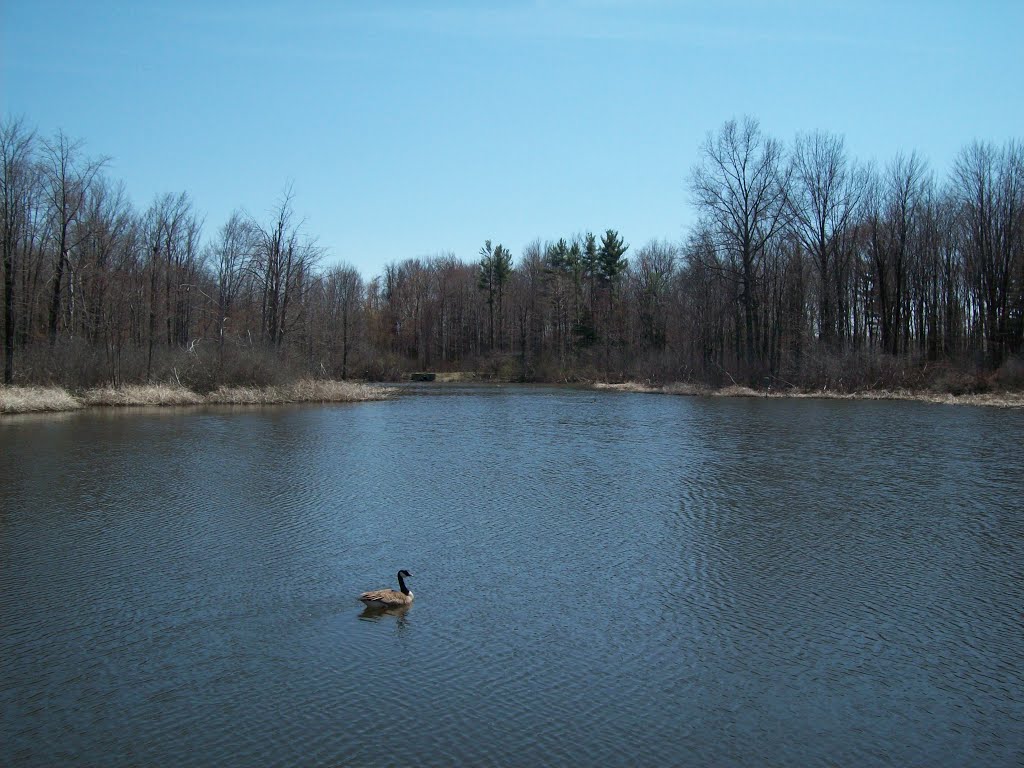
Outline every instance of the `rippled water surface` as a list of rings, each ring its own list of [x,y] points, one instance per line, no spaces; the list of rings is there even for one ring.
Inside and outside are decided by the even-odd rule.
[[[915,404],[674,398],[512,387],[416,390],[396,401],[348,406],[206,411],[102,412],[0,421],[0,765],[662,766],[835,765],[1012,766],[1024,761],[1024,413]],[[410,569],[416,603],[403,615],[365,616],[355,597],[363,590],[393,585],[398,568]]]

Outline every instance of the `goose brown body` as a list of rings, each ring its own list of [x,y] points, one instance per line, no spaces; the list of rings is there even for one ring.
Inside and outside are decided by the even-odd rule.
[[[415,597],[405,584],[404,578],[412,576],[406,569],[398,572],[400,591],[389,589],[382,589],[364,592],[360,595],[359,600],[369,606],[376,606],[388,608],[410,605]]]

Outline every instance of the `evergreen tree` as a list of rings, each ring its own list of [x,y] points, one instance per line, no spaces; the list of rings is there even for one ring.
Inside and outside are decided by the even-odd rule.
[[[480,249],[479,276],[478,284],[480,289],[486,291],[489,317],[489,350],[493,350],[495,346],[495,315],[497,310],[499,328],[500,327],[503,301],[503,288],[512,270],[512,257],[511,252],[500,244],[493,246],[490,240],[486,240],[484,246]]]
[[[622,237],[614,230],[608,229],[604,234],[598,254],[597,266],[600,279],[606,283],[613,283],[618,276],[624,272],[629,262],[623,257],[629,246],[623,243]]]
[[[589,290],[589,298],[588,312],[585,320],[581,315],[577,320],[576,334],[581,344],[588,347],[595,339],[595,306],[597,293],[596,284],[600,271],[600,257],[596,237],[590,232],[586,232],[581,249],[582,274],[587,278]]]
[[[619,277],[625,270],[628,263],[624,256],[629,247],[624,243],[621,236],[614,230],[608,229],[603,236],[597,259],[598,276],[607,298],[607,314],[605,319],[603,336],[604,344],[605,369],[607,374],[610,368],[610,350],[614,325],[615,286]]]

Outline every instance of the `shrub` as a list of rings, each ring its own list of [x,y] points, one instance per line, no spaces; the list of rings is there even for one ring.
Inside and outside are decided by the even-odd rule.
[[[1018,356],[1011,356],[1005,361],[995,373],[993,377],[993,383],[998,387],[1004,389],[1024,389],[1024,357]]]

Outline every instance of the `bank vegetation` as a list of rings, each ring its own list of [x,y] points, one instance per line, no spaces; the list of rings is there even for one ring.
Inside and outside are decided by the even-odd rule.
[[[222,386],[203,394],[176,384],[155,384],[107,386],[84,390],[76,394],[56,386],[0,386],[0,414],[67,411],[96,406],[125,407],[191,406],[206,405],[275,405],[297,403],[348,403],[388,399],[394,395],[394,388],[362,383],[306,379],[283,385],[266,387]]]
[[[468,260],[447,252],[393,262],[368,279],[346,264],[329,262],[315,236],[304,229],[287,189],[263,218],[239,211],[211,228],[186,192],[161,194],[138,210],[101,159],[64,134],[41,136],[20,119],[0,124],[0,229],[4,402],[16,402],[20,386],[58,387],[83,403],[192,396],[206,400],[275,397],[297,382],[399,380],[416,371],[463,372],[485,379],[556,382],[640,382],[715,389],[743,387],[762,393],[910,392],[959,397],[1020,390],[1024,384],[1024,150],[1021,143],[974,142],[961,150],[946,178],[938,178],[919,154],[900,155],[877,167],[849,157],[841,136],[819,132],[798,135],[788,144],[766,134],[756,120],[744,117],[709,133],[685,182],[700,219],[683,241],[631,244],[616,230],[549,233],[516,253],[490,239]]]

